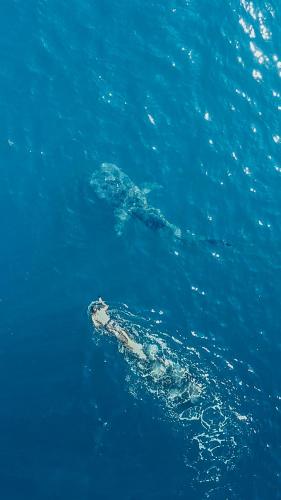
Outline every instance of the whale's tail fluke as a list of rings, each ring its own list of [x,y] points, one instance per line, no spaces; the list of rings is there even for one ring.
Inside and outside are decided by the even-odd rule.
[[[180,241],[184,244],[190,245],[195,244],[205,244],[216,247],[232,247],[232,245],[229,241],[222,239],[210,238],[193,233],[189,230],[184,231],[184,232],[176,228],[177,229],[173,231],[175,236],[176,240]]]
[[[220,239],[216,239],[206,238],[205,241],[211,245],[215,246],[219,246],[230,247],[232,246],[232,244],[226,240]]]

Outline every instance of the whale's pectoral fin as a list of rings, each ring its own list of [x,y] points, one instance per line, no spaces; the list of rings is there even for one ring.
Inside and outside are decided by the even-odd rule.
[[[151,182],[153,183],[144,183],[140,186],[142,191],[145,195],[149,194],[151,191],[158,190],[163,188],[163,186],[157,183]]]
[[[118,236],[121,236],[123,232],[124,227],[128,219],[130,214],[126,210],[122,208],[119,208],[114,211],[114,213],[116,218],[115,227],[116,232]]]

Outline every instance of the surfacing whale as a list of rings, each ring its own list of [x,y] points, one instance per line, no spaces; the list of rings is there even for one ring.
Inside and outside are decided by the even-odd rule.
[[[118,235],[122,234],[123,228],[127,220],[131,217],[138,219],[146,226],[154,230],[164,230],[170,234],[175,239],[183,242],[202,241],[215,245],[219,244],[227,246],[231,246],[228,242],[221,240],[203,238],[195,235],[187,230],[183,232],[180,228],[171,223],[165,218],[160,210],[149,205],[147,198],[147,194],[152,190],[148,188],[142,189],[135,185],[128,175],[123,172],[119,167],[114,164],[108,163],[102,163],[98,169],[93,172],[90,183],[98,197],[106,201],[109,205],[113,207],[116,218],[116,230]]]

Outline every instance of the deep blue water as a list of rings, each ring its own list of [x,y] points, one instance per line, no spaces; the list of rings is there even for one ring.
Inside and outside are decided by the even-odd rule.
[[[3,1],[1,5],[0,32],[1,61],[0,96],[1,122],[0,148],[1,166],[1,270],[0,295],[1,321],[0,489],[3,500],[90,499],[154,500],[201,499],[281,499],[281,389],[280,344],[281,142],[281,5],[275,0],[196,2],[192,0],[135,0]],[[218,456],[203,448],[197,423],[178,422],[169,415],[164,404],[151,396],[144,386],[138,387],[138,375],[109,338],[97,343],[86,312],[89,302],[101,295],[120,312],[126,303],[130,312],[147,320],[146,326],[160,338],[182,340],[170,344],[177,359],[206,376],[205,395],[227,414],[222,433],[232,452],[222,445]],[[173,224],[207,237],[231,241],[232,247],[193,246],[183,249],[166,237],[131,219],[119,238],[115,232],[113,210],[96,198],[89,185],[90,176],[102,161],[116,163],[138,185],[149,182],[161,185],[148,198]],[[220,422],[215,419],[211,432]]]

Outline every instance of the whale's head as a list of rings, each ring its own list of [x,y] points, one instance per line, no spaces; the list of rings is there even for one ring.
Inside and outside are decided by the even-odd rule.
[[[128,190],[131,188],[132,182],[129,178],[120,168],[113,164],[107,163],[102,163],[98,169],[94,171],[91,178],[90,183],[98,197],[107,201],[114,205],[120,205],[125,201]]]

